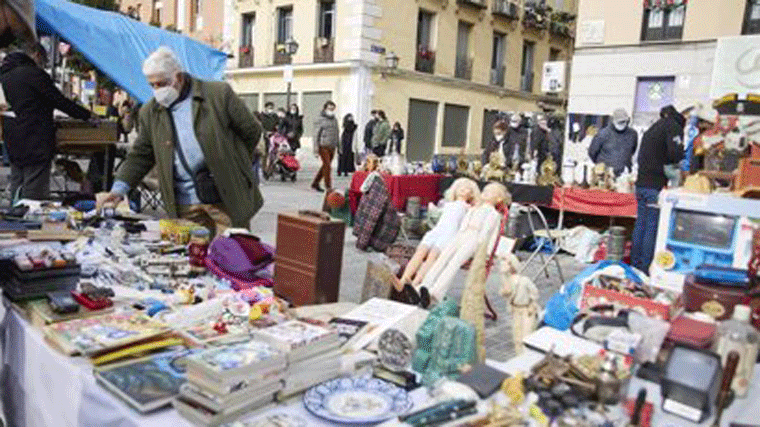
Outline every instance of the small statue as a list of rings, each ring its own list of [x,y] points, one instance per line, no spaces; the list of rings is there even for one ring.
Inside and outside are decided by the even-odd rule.
[[[476,180],[480,178],[483,170],[483,166],[481,161],[479,160],[475,160],[471,163],[470,168],[470,172],[469,174],[470,178],[474,179]]]
[[[506,177],[506,173],[504,169],[505,159],[502,151],[500,150],[492,152],[489,158],[489,163],[483,168],[482,175],[483,180],[488,181],[492,181],[503,182]]]
[[[508,302],[508,306],[512,314],[513,325],[512,329],[513,335],[513,344],[517,355],[522,354],[525,350],[523,342],[524,338],[534,331],[538,320],[539,308],[538,301],[539,293],[537,287],[530,278],[516,274],[521,270],[519,261],[515,255],[511,254],[501,260],[500,270],[503,284],[501,294]]]
[[[463,176],[467,176],[469,171],[469,164],[463,150],[459,155],[457,159],[456,170],[456,174]]]
[[[184,285],[180,285],[176,292],[177,293],[178,303],[188,305],[194,303],[195,299],[195,286],[191,284]]]
[[[600,163],[594,166],[592,170],[592,175],[590,184],[592,188],[599,189],[606,189],[606,164]]]
[[[540,174],[537,180],[537,184],[541,186],[556,186],[560,184],[560,180],[557,176],[557,165],[552,157],[548,157],[542,164],[540,170]]]
[[[475,326],[477,343],[477,355],[479,363],[484,363],[486,355],[485,344],[485,325],[484,321],[485,303],[485,291],[487,276],[486,264],[488,255],[487,242],[483,242],[479,246],[472,261],[466,281],[465,288],[462,293],[460,319],[471,323]]]

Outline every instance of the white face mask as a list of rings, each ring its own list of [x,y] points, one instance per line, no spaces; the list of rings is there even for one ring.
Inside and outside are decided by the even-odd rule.
[[[296,115],[298,112],[297,110],[293,109],[291,109],[290,112],[292,115]]]
[[[334,112],[334,111],[329,110],[325,110],[325,115],[327,115],[329,117],[333,117],[335,113]]]
[[[167,86],[155,89],[154,90],[154,96],[157,102],[161,105],[167,108],[179,98],[179,92],[174,86],[173,84]]]
[[[494,138],[498,141],[504,140],[505,134],[501,133],[494,133]]]
[[[628,126],[627,121],[622,121],[620,122],[613,122],[613,125],[616,130],[620,132],[624,131],[627,127]]]
[[[267,108],[266,111],[267,114],[271,114],[274,113],[274,109],[270,108]]]

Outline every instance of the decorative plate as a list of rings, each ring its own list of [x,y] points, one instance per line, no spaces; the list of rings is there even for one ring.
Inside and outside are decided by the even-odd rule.
[[[375,378],[359,377],[361,378],[340,378],[325,382],[310,389],[304,394],[304,405],[313,414],[328,421],[340,423],[379,423],[408,412],[412,405],[412,401],[406,391],[388,382]]]
[[[675,266],[676,262],[675,256],[672,252],[667,250],[663,250],[658,252],[655,256],[655,260],[656,264],[665,270],[670,270]]]

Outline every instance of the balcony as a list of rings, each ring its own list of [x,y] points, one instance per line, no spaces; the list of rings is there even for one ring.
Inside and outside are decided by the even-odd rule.
[[[530,74],[525,74],[521,76],[521,81],[520,90],[522,91],[529,92],[533,93],[533,86],[534,74],[532,73],[528,73]]]
[[[572,38],[574,34],[575,15],[565,12],[555,12],[550,15],[549,31],[552,36],[568,38]]]
[[[519,13],[517,4],[510,0],[494,0],[493,8],[492,13],[496,16],[502,17],[511,20],[515,20],[519,19]]]
[[[334,49],[335,43],[333,38],[315,37],[314,52],[314,63],[329,63],[334,62]]]
[[[432,74],[434,73],[435,65],[435,52],[425,49],[423,49],[417,52],[415,64],[415,71],[422,72]]]
[[[530,4],[525,6],[525,10],[523,20],[523,26],[527,29],[534,29],[540,31],[542,31],[548,28],[549,18],[549,10],[546,6],[539,4]]]
[[[274,50],[274,57],[273,61],[274,65],[280,65],[291,64],[292,60],[291,56],[287,54],[285,44],[281,43],[276,43]]]
[[[254,63],[254,54],[252,46],[241,46],[239,49],[239,61],[238,68],[246,68],[253,67]]]
[[[505,82],[505,70],[506,72],[505,66],[501,66],[490,70],[490,84],[496,86],[503,87]]]
[[[457,4],[462,5],[469,6],[481,9],[487,9],[488,5],[488,1],[486,0],[457,0]]]
[[[455,77],[460,79],[471,80],[472,78],[472,72],[473,60],[466,58],[457,58],[455,66]]]

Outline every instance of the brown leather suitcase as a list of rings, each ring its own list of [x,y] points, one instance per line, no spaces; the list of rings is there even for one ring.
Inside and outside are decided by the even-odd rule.
[[[684,282],[683,296],[685,308],[687,312],[703,312],[711,316],[717,320],[723,320],[731,318],[734,306],[740,304],[749,305],[753,312],[752,322],[756,327],[760,328],[760,317],[757,316],[760,312],[760,289],[747,289],[706,284],[696,282],[693,274],[688,274]]]
[[[274,279],[274,290],[277,295],[286,299],[296,306],[334,302],[338,302],[345,232],[345,225],[343,221],[330,219],[317,212],[300,212],[298,213],[283,213],[278,215]]]

